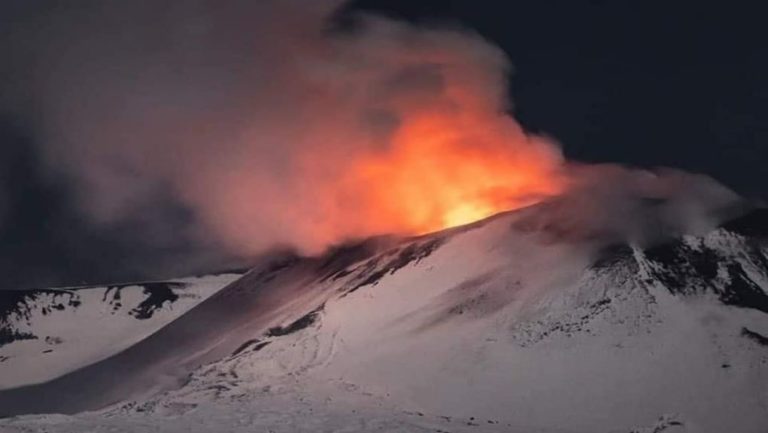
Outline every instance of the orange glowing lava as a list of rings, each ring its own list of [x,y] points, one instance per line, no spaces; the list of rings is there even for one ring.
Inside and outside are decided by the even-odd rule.
[[[564,183],[558,173],[562,160],[559,152],[555,146],[539,138],[526,135],[513,119],[501,114],[485,114],[481,116],[451,113],[423,113],[411,117],[395,132],[388,150],[367,156],[354,164],[354,173],[350,181],[363,185],[366,191],[368,224],[383,232],[399,232],[424,233],[473,222],[500,212],[528,205],[561,191]]]

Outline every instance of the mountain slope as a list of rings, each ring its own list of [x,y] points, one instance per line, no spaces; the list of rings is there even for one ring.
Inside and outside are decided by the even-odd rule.
[[[577,226],[540,224],[549,219],[547,206],[536,206],[460,228],[412,239],[381,238],[337,250],[321,258],[284,257],[267,259],[253,271],[139,344],[103,362],[49,383],[0,393],[0,407],[7,413],[77,411],[126,400],[102,412],[55,420],[49,417],[24,418],[6,422],[17,431],[44,424],[53,431],[67,432],[103,423],[124,431],[147,431],[165,426],[171,431],[205,431],[215,424],[224,432],[257,427],[279,431],[312,431],[314,425],[332,425],[345,417],[352,431],[377,431],[376,422],[366,424],[359,419],[390,421],[389,430],[572,432],[619,431],[763,432],[768,418],[768,320],[765,307],[768,285],[768,219],[762,209],[698,235],[673,236],[646,248]],[[120,370],[120,383],[103,378]],[[65,400],[77,388],[81,401]],[[158,377],[173,378],[157,388]]]
[[[500,218],[479,229],[453,236],[429,254],[405,255],[414,259],[396,270],[409,247],[423,252],[428,243],[415,243],[389,254],[390,261],[373,258],[349,270],[353,276],[337,287],[342,294],[324,304],[309,328],[287,336],[267,334],[234,357],[208,367],[179,392],[150,401],[142,409],[160,411],[193,405],[218,385],[231,400],[255,394],[263,387],[287,386],[285,377],[298,377],[300,386],[322,390],[332,385],[363,395],[385,396],[405,410],[495,421],[525,431],[628,431],[634,426],[652,425],[658,420],[674,421],[672,427],[698,432],[764,431],[768,418],[768,320],[760,300],[766,297],[765,243],[724,228],[699,237],[687,236],[650,249],[557,243],[542,245],[539,236],[510,235],[510,218]],[[712,258],[715,276],[707,266],[684,266],[680,263],[700,263],[702,254]],[[378,270],[389,269],[395,272],[359,271],[378,261]],[[671,258],[662,253],[667,249],[677,250]]]
[[[104,359],[140,341],[153,333],[240,276],[233,273],[155,282],[136,283],[98,287],[79,287],[56,289],[0,291],[0,368],[0,389],[44,382]]]

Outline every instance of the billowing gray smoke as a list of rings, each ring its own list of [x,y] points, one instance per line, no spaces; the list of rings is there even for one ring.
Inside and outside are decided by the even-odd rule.
[[[646,228],[646,217],[624,198],[642,195],[676,200],[674,205],[654,206],[665,226],[706,225],[700,216],[737,198],[709,180],[673,173],[654,175],[617,168],[574,167],[564,162],[557,144],[526,134],[508,114],[507,83],[508,62],[503,53],[470,31],[423,29],[377,17],[359,17],[351,27],[340,29],[333,19],[343,2],[336,0],[285,0],[235,1],[189,0],[158,2],[85,1],[62,9],[52,2],[20,9],[20,25],[10,30],[16,49],[3,104],[25,109],[42,135],[40,148],[48,172],[73,185],[82,214],[94,225],[149,227],[171,202],[191,211],[190,236],[245,257],[281,244],[316,253],[332,243],[386,231],[418,232],[437,228],[571,191],[564,220],[594,221],[635,238]],[[162,230],[139,232],[141,236],[163,238]]]

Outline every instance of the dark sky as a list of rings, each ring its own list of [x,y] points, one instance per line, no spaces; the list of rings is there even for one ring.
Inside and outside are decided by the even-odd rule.
[[[709,174],[744,195],[757,198],[768,198],[768,183],[765,179],[768,162],[768,58],[765,51],[766,34],[760,8],[741,8],[733,2],[657,2],[589,1],[365,0],[351,2],[348,11],[369,10],[425,24],[457,23],[478,32],[506,51],[514,64],[511,91],[516,116],[527,129],[556,137],[569,158],[592,162],[616,162],[640,166],[670,166]],[[168,261],[208,247],[189,238],[186,229],[190,218],[185,209],[167,205],[144,226],[95,227],[83,221],[74,202],[72,187],[44,173],[35,147],[37,136],[33,109],[7,107],[0,114],[0,258],[0,289],[142,278],[169,274]],[[12,61],[0,61],[0,68],[13,69],[15,56],[24,55],[26,44],[1,28],[9,20],[25,20],[25,14],[45,14],[50,2],[5,1],[0,7],[0,34],[3,55]],[[227,257],[199,261],[209,267],[229,262]],[[162,244],[146,238],[153,232],[165,233]]]

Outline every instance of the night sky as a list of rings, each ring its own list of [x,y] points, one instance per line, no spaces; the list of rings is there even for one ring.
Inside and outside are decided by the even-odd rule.
[[[345,12],[372,11],[427,25],[458,25],[476,31],[503,49],[512,60],[511,93],[515,117],[530,131],[547,134],[561,143],[568,158],[590,162],[615,162],[643,167],[668,166],[709,174],[741,194],[753,198],[767,198],[768,132],[768,58],[765,51],[764,17],[759,7],[741,8],[731,2],[705,7],[706,2],[644,2],[594,1],[363,0],[350,3]],[[43,170],[36,148],[38,134],[34,108],[2,106],[0,116],[0,289],[99,282],[165,276],[174,272],[164,264],[178,257],[208,249],[186,235],[191,218],[183,207],[171,205],[156,210],[161,216],[148,218],[146,224],[100,227],[84,222],[78,212],[71,186]],[[25,55],[26,43],[2,27],[10,22],[20,23],[50,12],[52,1],[7,1],[0,6],[0,56],[11,61],[0,62],[0,78],[20,75],[14,60]],[[207,260],[199,260],[198,268],[236,264],[224,254],[211,253]],[[164,233],[164,241],[158,244],[152,233]]]

